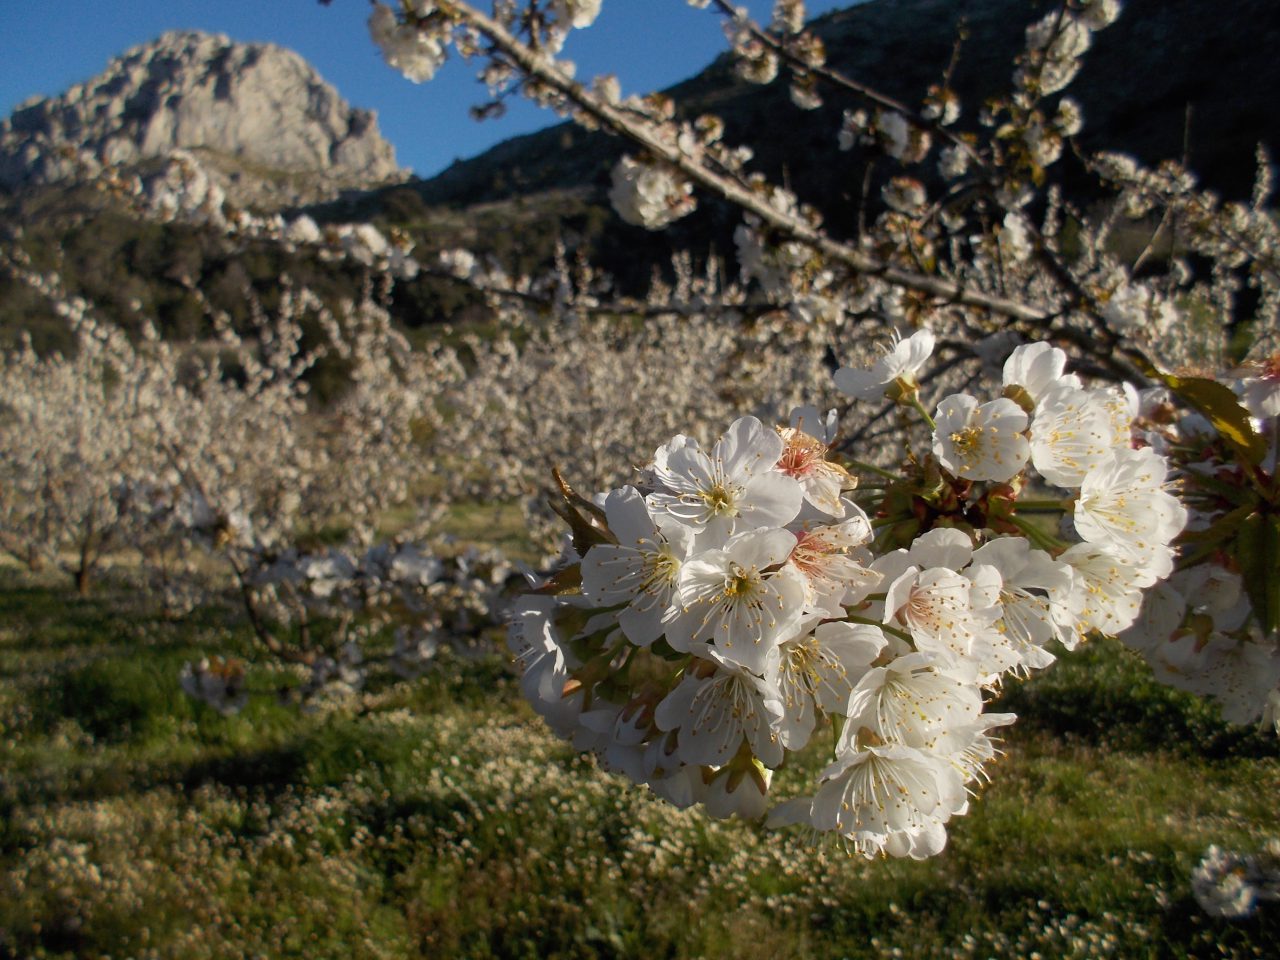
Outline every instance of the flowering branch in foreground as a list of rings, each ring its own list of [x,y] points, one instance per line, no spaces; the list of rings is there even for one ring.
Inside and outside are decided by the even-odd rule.
[[[522,668],[522,690],[553,730],[613,769],[681,807],[700,803],[714,816],[738,815],[834,833],[858,853],[926,857],[943,849],[947,821],[967,810],[970,791],[998,752],[993,732],[1015,718],[984,713],[984,691],[1052,662],[1051,640],[1073,648],[1094,630],[1115,634],[1135,621],[1144,592],[1169,576],[1186,511],[1166,489],[1167,461],[1150,447],[1131,447],[1134,398],[1114,388],[1089,387],[1065,370],[1065,354],[1042,343],[1018,347],[1003,367],[1002,395],[988,401],[963,393],[943,397],[928,414],[913,376],[932,352],[932,336],[922,331],[903,341],[870,371],[840,370],[836,384],[860,400],[889,395],[927,420],[929,444],[913,448],[901,478],[873,490],[859,490],[856,475],[829,455],[833,423],[813,409],[798,409],[789,427],[770,429],[754,417],[739,418],[710,449],[681,434],[659,447],[635,483],[586,500],[562,484],[559,510],[573,532],[569,562],[516,605],[508,641]],[[772,775],[828,725],[834,731],[829,763],[805,794],[773,806]],[[1068,523],[1047,526],[1019,510],[1034,488],[1036,508],[1050,503]]]

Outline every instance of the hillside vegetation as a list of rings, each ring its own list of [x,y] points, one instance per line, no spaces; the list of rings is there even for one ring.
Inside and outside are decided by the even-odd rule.
[[[735,212],[709,201],[695,214],[658,234],[625,224],[609,209],[607,195],[611,167],[626,147],[615,138],[564,124],[512,139],[431,179],[343,194],[342,199],[306,208],[320,222],[367,221],[404,230],[422,256],[461,245],[497,261],[512,276],[549,265],[558,242],[613,275],[625,292],[642,294],[656,270],[667,271],[674,248],[726,257],[733,271]],[[1125,150],[1147,163],[1184,155],[1204,183],[1230,196],[1248,195],[1257,143],[1280,144],[1280,122],[1268,99],[1280,82],[1280,62],[1267,53],[1280,46],[1280,20],[1270,0],[1243,0],[1226,8],[1191,0],[1132,0],[1114,28],[1100,35],[1073,90],[1088,120],[1078,148]],[[221,252],[183,227],[130,225],[133,215],[99,192],[67,183],[26,189],[0,201],[0,222],[20,232],[38,266],[59,266],[70,289],[100,303],[106,315],[128,327],[139,308],[176,336],[193,336],[201,317],[185,289],[191,283],[208,293],[215,308],[241,312],[246,282],[271,301],[273,280],[283,268],[327,297],[359,298],[357,273],[270,252]],[[1044,4],[1031,0],[878,0],[820,18],[815,25],[833,67],[874,82],[888,94],[914,104],[943,74],[962,35],[952,86],[968,105],[1005,90],[1025,25]],[[845,104],[834,97],[816,111],[792,107],[783,81],[762,88],[737,79],[726,56],[706,70],[667,91],[686,117],[712,110],[726,121],[726,142],[748,144],[756,151],[753,168],[791,186],[801,199],[824,211],[835,234],[854,235],[864,201],[862,185],[868,163],[872,163],[872,198],[878,197],[878,166],[863,152],[840,153],[836,136]],[[447,282],[422,279],[400,286],[391,310],[402,325],[416,327],[479,308],[476,300]],[[0,335],[12,343],[16,330],[30,329],[42,346],[66,343],[61,323],[42,305],[0,278]],[[1087,207],[1096,186],[1069,157],[1066,173],[1074,204]],[[787,137],[769,134],[778,117],[787,117]]]

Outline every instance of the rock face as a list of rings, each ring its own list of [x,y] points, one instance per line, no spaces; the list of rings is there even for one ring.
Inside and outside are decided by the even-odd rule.
[[[353,108],[296,53],[271,44],[241,44],[223,35],[172,31],[113,60],[103,74],[56,97],[26,102],[0,125],[0,185],[12,190],[29,183],[49,183],[90,172],[103,165],[130,165],[183,149],[196,155],[225,186],[234,202],[270,206],[314,201],[353,187],[365,188],[403,178],[391,146],[380,136],[373,112]]]

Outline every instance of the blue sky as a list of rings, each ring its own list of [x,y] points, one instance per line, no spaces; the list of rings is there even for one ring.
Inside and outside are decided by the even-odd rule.
[[[225,33],[240,41],[270,41],[298,51],[352,104],[377,110],[382,134],[395,145],[399,163],[426,177],[503,139],[558,122],[554,115],[515,100],[506,118],[478,123],[469,119],[468,106],[481,100],[484,92],[469,64],[452,61],[433,82],[415,85],[384,66],[364,27],[370,9],[367,0],[335,0],[326,7],[309,0],[0,0],[0,37],[4,37],[5,56],[0,57],[0,116],[7,116],[19,103],[34,95],[54,95],[99,73],[112,57],[167,30],[183,28]],[[691,9],[684,0],[605,0],[598,23],[572,36],[564,54],[577,63],[579,78],[612,71],[619,76],[625,93],[641,93],[667,86],[697,72],[726,48],[717,18],[708,11]],[[851,4],[854,0],[808,0],[810,17]],[[773,0],[736,0],[760,19],[768,19]]]

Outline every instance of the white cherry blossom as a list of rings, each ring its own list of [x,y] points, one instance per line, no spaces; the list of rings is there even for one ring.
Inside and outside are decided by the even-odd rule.
[[[1246,376],[1229,383],[1239,396],[1242,404],[1255,419],[1266,420],[1280,416],[1280,362],[1272,360],[1264,376]]]
[[[1172,552],[1168,545],[1186,524],[1187,510],[1165,489],[1167,466],[1164,460],[1148,448],[1137,450],[1119,450],[1089,471],[1082,482],[1074,513],[1076,531],[1085,541],[1107,547],[1119,555],[1129,557],[1155,580],[1165,578],[1172,569]]]
[[[1116,440],[1109,410],[1097,395],[1090,391],[1075,388],[1065,382],[1048,389],[1037,402],[1030,430],[1030,457],[1035,468],[1049,483],[1064,487],[1079,487],[1088,471],[1108,458]]]
[[[764,672],[770,654],[803,613],[805,590],[802,577],[784,564],[795,544],[794,535],[784,530],[759,530],[736,535],[721,549],[711,549],[688,559],[681,568],[676,597],[682,612],[668,625],[667,638],[675,650],[697,652],[699,643],[710,642],[722,656],[758,674]]]
[[[619,543],[594,545],[583,559],[581,569],[584,594],[601,606],[623,603],[628,605],[619,614],[619,625],[630,641],[644,647],[663,634],[666,622],[674,615],[672,604],[681,567],[691,548],[693,531],[669,517],[652,518],[640,493],[632,486],[609,493],[604,504],[607,521]]]
[[[1074,622],[1071,604],[1073,580],[1070,566],[1056,561],[1046,552],[1033,548],[1025,538],[1005,537],[985,544],[974,552],[974,562],[993,566],[1000,574],[1001,631],[1018,655],[1024,669],[1037,669],[1049,666],[1055,657],[1043,648],[1051,640],[1066,640]]]
[[[625,222],[651,230],[661,229],[692,212],[696,207],[692,185],[673,170],[663,165],[637,160],[629,156],[623,156],[614,167],[609,198],[614,209]]]
[[[854,749],[858,731],[865,727],[885,741],[932,749],[941,733],[951,726],[973,723],[982,711],[981,693],[972,671],[954,667],[930,654],[921,652],[900,656],[885,666],[872,668],[861,678],[851,694],[848,705],[849,720],[842,734],[842,749]]]
[[[728,819],[735,816],[747,820],[760,820],[768,809],[768,791],[772,776],[772,770],[757,767],[753,762],[740,765],[731,765],[718,771],[707,785],[704,801],[708,815],[718,819]]]
[[[738,529],[785,525],[797,515],[804,494],[798,482],[775,469],[785,445],[778,433],[766,429],[755,417],[745,417],[735,421],[707,455],[685,437],[661,447],[654,456],[653,473],[661,488],[648,497],[653,510],[667,513],[699,531],[711,527],[723,537]]]
[[[1010,354],[1003,367],[1003,382],[1006,387],[1021,387],[1034,403],[1038,403],[1042,397],[1052,389],[1061,386],[1079,389],[1083,386],[1077,376],[1065,373],[1067,358],[1065,352],[1045,342],[1041,341],[1018,346]]]
[[[602,0],[553,0],[552,8],[558,18],[561,22],[570,24],[573,28],[582,29],[589,27],[595,21],[600,11]]]
[[[413,23],[400,23],[391,8],[381,3],[376,3],[369,19],[369,27],[372,38],[381,51],[388,65],[398,70],[415,84],[430,80],[442,64],[446,56],[444,44],[445,37],[419,29]]]
[[[871,745],[844,753],[822,773],[820,787],[813,800],[811,818],[816,829],[836,831],[852,842],[857,850],[868,855],[878,854],[891,837],[900,834],[915,836],[944,824],[967,803],[962,776],[946,760],[921,750],[899,744]]]
[[[795,534],[796,543],[786,563],[804,576],[807,604],[834,617],[842,616],[844,603],[858,601],[883,580],[883,574],[866,566],[872,554],[864,547],[872,538],[871,524],[860,508],[850,505],[851,519],[838,524],[806,527]]]
[[[944,399],[937,408],[933,450],[942,466],[957,476],[977,480],[1007,481],[1020,472],[1027,461],[1030,450],[1026,436],[1027,414],[1010,399],[1001,398],[980,405],[976,399],[966,394],[956,394]]]
[[[844,468],[827,459],[828,445],[798,428],[780,428],[779,434],[785,445],[777,466],[779,471],[797,481],[801,488],[804,500],[819,511],[832,517],[841,518],[845,515],[845,505],[841,493],[854,485],[854,480]]]
[[[906,338],[898,340],[888,352],[874,363],[870,370],[842,367],[834,375],[835,386],[843,393],[858,400],[875,400],[888,395],[889,388],[897,383],[899,389],[910,390],[917,386],[917,376],[933,352],[935,341],[934,333],[922,328]]]
[[[847,711],[854,686],[885,647],[887,641],[882,631],[874,625],[826,622],[797,638],[786,642],[778,650],[777,675],[784,711],[776,726],[782,743],[789,750],[801,750],[808,741],[817,723],[818,711],[842,716]]]
[[[780,692],[775,682],[758,676],[725,659],[712,650],[706,660],[697,660],[678,685],[655,709],[655,722],[661,731],[678,731],[676,754],[681,762],[689,765],[724,766],[734,757],[745,742],[754,755],[768,767],[777,767],[783,760],[783,747],[772,726],[783,711]]]
[[[1096,629],[1106,635],[1117,635],[1136,620],[1141,606],[1143,589],[1152,585],[1153,577],[1129,559],[1113,552],[1104,546],[1088,543],[1078,543],[1064,551],[1059,560],[1070,565],[1075,573],[1071,606],[1076,615],[1076,628],[1071,635],[1063,640],[1068,649],[1073,649],[1089,630]]]
[[[567,686],[572,679],[570,671],[580,665],[573,656],[555,623],[556,601],[549,597],[527,596],[515,610],[508,633],[508,646],[521,668],[521,690],[525,697],[548,723],[562,736],[570,736],[577,728],[582,699],[581,692],[567,697]]]

